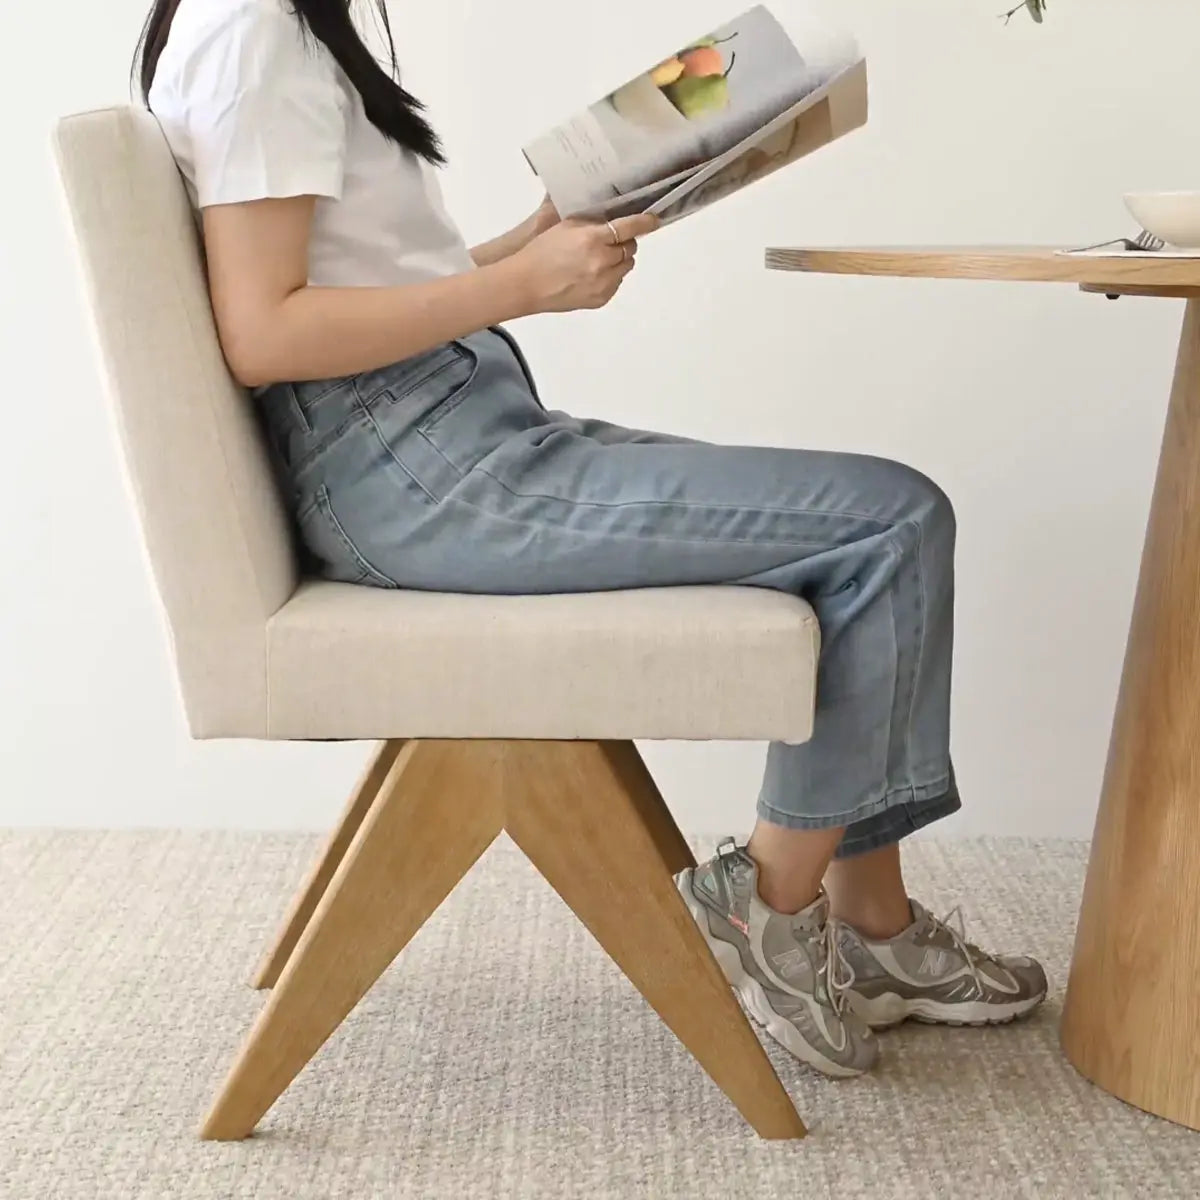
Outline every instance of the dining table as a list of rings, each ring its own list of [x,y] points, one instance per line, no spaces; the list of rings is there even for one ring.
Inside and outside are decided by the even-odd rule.
[[[1155,482],[1061,1021],[1061,1042],[1066,1055],[1082,1075],[1121,1100],[1161,1117],[1200,1131],[1200,258],[1150,253],[1070,254],[1055,246],[772,247],[765,263],[772,270],[817,274],[1067,284],[1096,296],[1183,300],[1182,329]]]

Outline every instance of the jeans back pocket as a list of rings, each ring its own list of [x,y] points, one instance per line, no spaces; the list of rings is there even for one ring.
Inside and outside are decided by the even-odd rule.
[[[334,511],[328,487],[323,484],[317,488],[311,504],[299,515],[299,524],[305,548],[320,562],[323,574],[328,578],[344,582],[367,584],[387,588],[394,588],[398,585],[388,576],[374,566],[363,554]]]

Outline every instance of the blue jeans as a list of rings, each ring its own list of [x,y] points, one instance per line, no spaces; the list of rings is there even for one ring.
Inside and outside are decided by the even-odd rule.
[[[799,450],[716,446],[546,411],[515,342],[502,330],[487,330],[390,367],[349,378],[265,388],[257,396],[313,569],[333,579],[385,587],[496,594],[587,591],[695,584],[736,584],[777,589],[807,599],[823,629],[815,732],[806,746],[771,745],[758,810],[768,822],[796,829],[847,828],[838,854],[848,856],[890,844],[961,807],[949,754],[955,520],[950,502],[931,481],[907,466],[871,457]]]

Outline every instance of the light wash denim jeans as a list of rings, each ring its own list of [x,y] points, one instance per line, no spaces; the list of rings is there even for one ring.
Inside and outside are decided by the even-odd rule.
[[[393,366],[350,378],[261,389],[257,397],[313,568],[329,578],[374,586],[495,594],[586,591],[697,584],[735,584],[771,588],[806,598],[818,615],[823,639],[814,737],[806,746],[771,745],[758,810],[766,821],[797,829],[847,827],[839,852],[844,857],[889,844],[960,807],[948,747],[953,611],[954,514],[946,496],[922,474],[894,462],[851,454],[710,445],[545,411],[517,344],[503,330],[488,330]]]

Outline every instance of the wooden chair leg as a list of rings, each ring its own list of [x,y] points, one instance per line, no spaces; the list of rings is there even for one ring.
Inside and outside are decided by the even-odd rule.
[[[508,832],[761,1137],[782,1139],[803,1137],[806,1129],[665,869],[663,850],[646,817],[646,788],[628,748],[582,742],[512,742],[505,757],[504,802]]]
[[[303,933],[404,745],[400,739],[384,742],[365,770],[350,798],[339,822],[294,900],[274,943],[259,966],[253,980],[255,989],[268,989],[274,986]]]
[[[612,770],[635,806],[637,813],[653,839],[668,872],[673,876],[686,868],[696,866],[696,861],[690,846],[675,822],[668,807],[634,743],[628,741],[602,743],[603,750]]]
[[[245,1137],[497,835],[502,825],[496,744],[460,742],[409,742],[401,748],[291,955],[203,1127],[202,1138],[234,1141]]]

